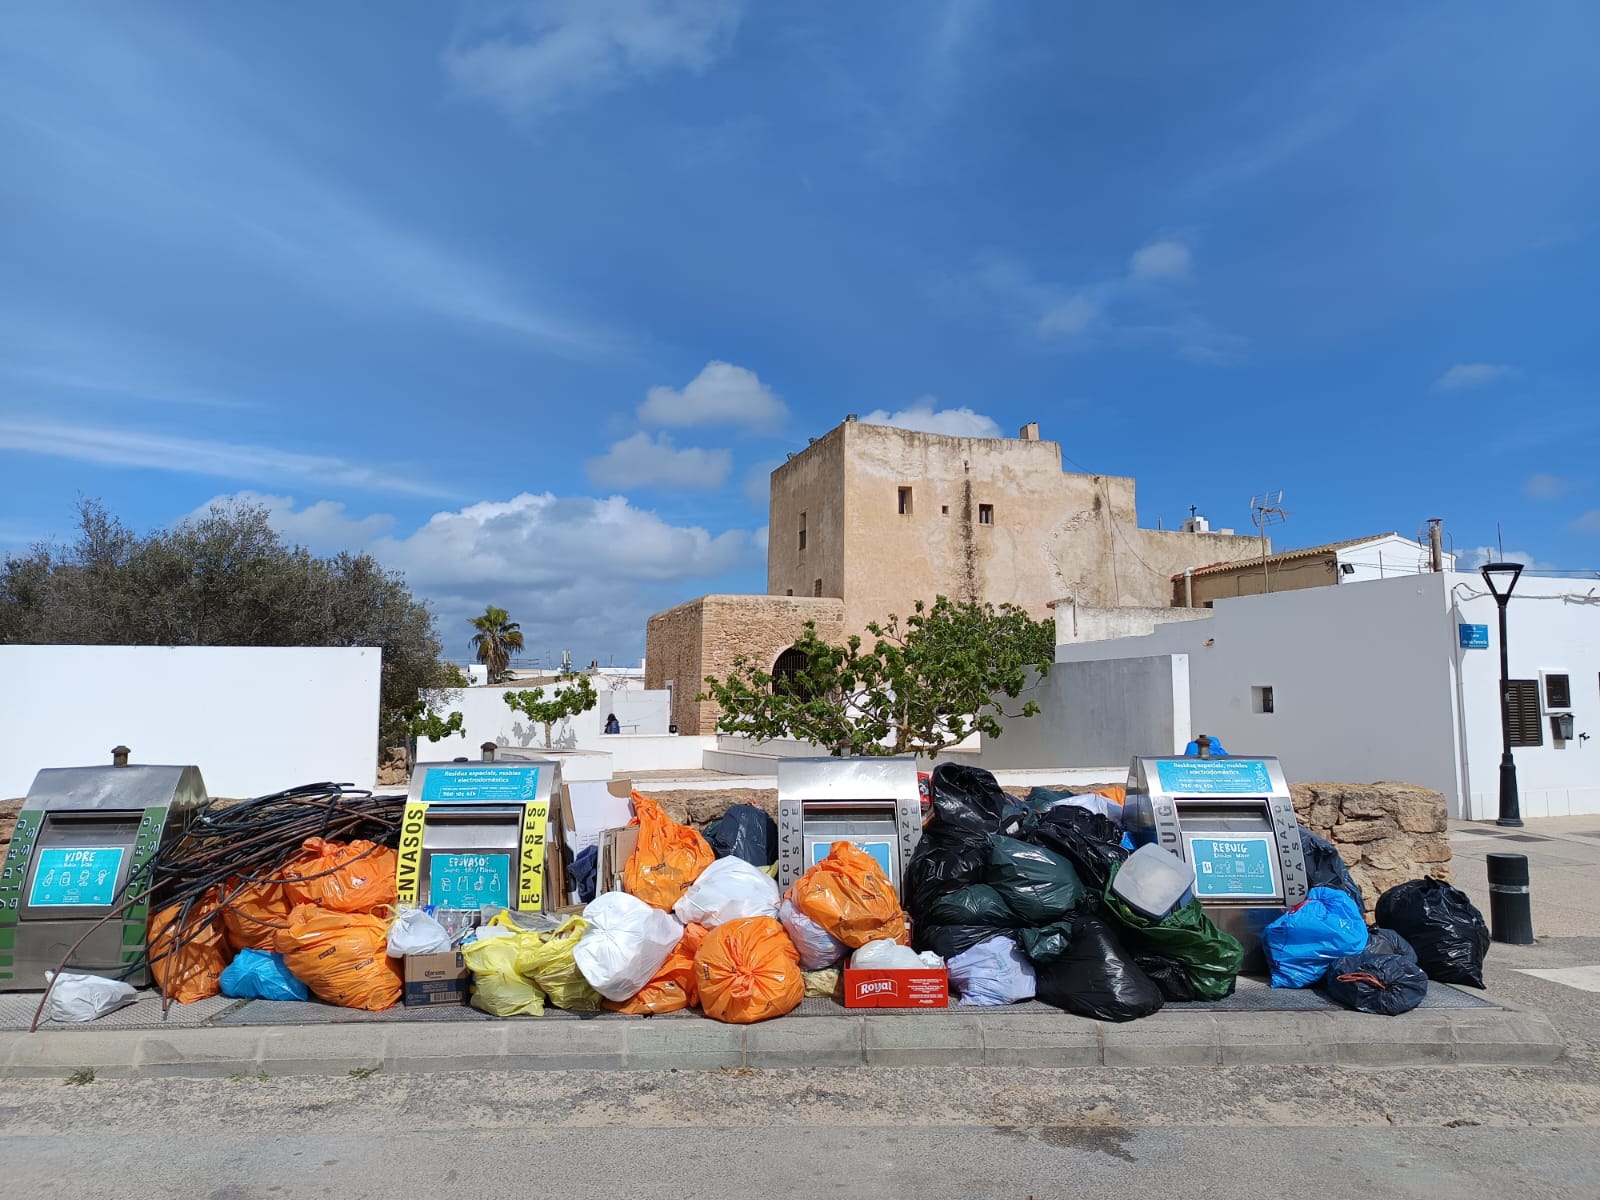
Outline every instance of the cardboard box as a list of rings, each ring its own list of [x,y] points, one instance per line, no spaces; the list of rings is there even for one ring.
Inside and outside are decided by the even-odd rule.
[[[566,846],[574,856],[589,846],[597,845],[602,831],[627,825],[634,815],[631,807],[632,781],[626,778],[607,781],[578,781],[564,784],[562,790],[562,830]]]
[[[411,1007],[467,1004],[470,996],[470,973],[459,950],[425,955],[407,955],[404,959],[404,1006]]]
[[[949,982],[947,969],[885,970],[859,969],[846,967],[843,980],[845,1008],[947,1008],[949,1004]]]
[[[597,894],[606,892],[623,890],[622,873],[627,862],[637,848],[640,831],[638,825],[601,831],[598,847],[596,886]]]

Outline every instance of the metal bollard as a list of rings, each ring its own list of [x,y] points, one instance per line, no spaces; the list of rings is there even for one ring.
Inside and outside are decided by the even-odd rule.
[[[1520,854],[1490,852],[1487,856],[1487,872],[1490,897],[1490,919],[1492,940],[1505,943],[1525,945],[1534,943],[1531,915],[1530,875],[1527,856]]]

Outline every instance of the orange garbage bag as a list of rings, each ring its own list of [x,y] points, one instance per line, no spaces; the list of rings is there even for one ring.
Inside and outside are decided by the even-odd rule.
[[[695,976],[695,956],[710,930],[698,924],[685,925],[684,935],[668,959],[639,993],[624,1001],[602,1000],[602,1006],[609,1011],[639,1015],[658,1015],[692,1007],[699,1002]]]
[[[186,915],[180,905],[171,905],[156,912],[149,919],[147,944],[152,976],[164,995],[179,1003],[192,1003],[221,993],[220,976],[231,960],[217,908],[217,899],[214,892],[190,906]]]
[[[245,883],[232,878],[225,886],[223,894],[226,899],[221,912],[221,919],[229,947],[235,952],[245,949],[273,952],[277,931],[285,926],[291,905],[282,885],[277,883]]]
[[[714,854],[706,840],[695,830],[672,821],[655,800],[633,791],[632,800],[640,832],[637,848],[624,867],[623,882],[626,891],[656,908],[670,911],[695,880],[714,860]]]
[[[799,910],[845,946],[854,949],[879,938],[903,943],[907,942],[907,922],[891,880],[874,858],[849,841],[833,842],[829,854],[792,884],[790,895]]]
[[[311,837],[302,843],[302,853],[284,872],[285,890],[291,906],[311,905],[337,912],[352,913],[370,913],[376,908],[397,903],[396,873],[398,862],[396,851],[363,840],[341,843]]]
[[[805,986],[797,950],[780,923],[770,916],[735,919],[711,930],[695,956],[695,979],[704,1015],[724,1022],[746,1024],[784,1015],[798,1006],[804,996]]]
[[[336,912],[304,904],[290,911],[286,928],[277,932],[275,947],[292,973],[323,1001],[344,1007],[380,1011],[391,1007],[401,999],[404,984],[399,961],[387,957],[387,921],[369,915]]]
[[[1126,786],[1122,784],[1105,784],[1095,786],[1091,789],[1094,793],[1105,797],[1119,804],[1125,804]]]

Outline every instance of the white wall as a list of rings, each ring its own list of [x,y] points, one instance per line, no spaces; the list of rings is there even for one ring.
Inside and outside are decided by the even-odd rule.
[[[1507,608],[1510,677],[1537,680],[1543,672],[1570,675],[1572,707],[1575,739],[1565,743],[1554,741],[1548,716],[1542,716],[1543,746],[1513,748],[1523,817],[1600,813],[1600,586],[1571,579],[1540,579],[1522,576]],[[1461,669],[1456,701],[1461,708],[1465,748],[1464,813],[1470,819],[1490,819],[1498,814],[1499,763],[1502,747],[1499,701],[1499,642],[1497,608],[1479,574],[1452,574],[1448,578],[1447,619],[1450,657]],[[1458,623],[1488,625],[1489,645],[1487,649],[1460,649]],[[1592,737],[1586,742],[1576,736],[1585,731]]]
[[[1192,732],[1212,734],[1232,754],[1276,754],[1290,780],[1406,781],[1454,795],[1458,791],[1450,668],[1441,576],[1427,575],[1218,600],[1208,620],[1159,627],[1149,636],[1058,648],[1058,659],[1077,661],[1173,653],[1189,655]],[[1275,712],[1255,712],[1255,687],[1272,686]]]
[[[113,745],[127,744],[133,763],[197,765],[212,796],[251,797],[308,783],[335,781],[371,789],[376,771],[381,651],[373,648],[153,647],[0,645],[0,797],[24,796],[39,768],[109,764]]]
[[[601,686],[596,708],[556,723],[552,728],[552,743],[561,748],[616,752],[612,744],[619,736],[666,737],[670,710],[670,692],[630,686],[611,691]],[[482,743],[489,741],[508,746],[536,748],[544,746],[543,727],[505,705],[503,697],[510,688],[486,687],[449,691],[441,715],[460,710],[464,718],[464,733],[432,742],[420,738],[416,753],[420,761],[445,760],[464,755],[477,760]],[[606,714],[614,712],[624,731],[622,735],[603,735]]]
[[[1337,551],[1336,558],[1340,564],[1349,564],[1354,570],[1348,574],[1340,573],[1339,584],[1389,578],[1399,575],[1431,572],[1430,553],[1426,544],[1398,535],[1390,535]],[[1442,555],[1446,571],[1454,568],[1454,555],[1447,551]]]
[[[980,764],[989,770],[1065,767],[1106,767],[1122,770],[1134,755],[1182,753],[1190,738],[1190,688],[1188,656],[1181,654],[1111,660],[1059,662],[1036,688],[1023,694],[1016,703],[1032,698],[1041,708],[1034,718],[1006,720],[1001,738],[981,737]]]

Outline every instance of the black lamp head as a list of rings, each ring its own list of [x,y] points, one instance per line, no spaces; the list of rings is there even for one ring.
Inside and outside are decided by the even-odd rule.
[[[1509,598],[1523,570],[1523,564],[1512,562],[1490,562],[1483,565],[1480,572],[1491,592],[1498,601],[1503,602]]]

